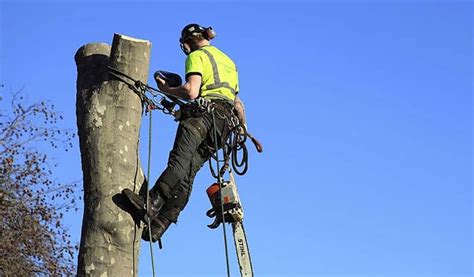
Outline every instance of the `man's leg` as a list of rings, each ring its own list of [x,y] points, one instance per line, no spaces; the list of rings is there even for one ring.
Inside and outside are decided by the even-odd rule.
[[[167,167],[157,181],[155,185],[152,189],[152,192],[161,194],[164,198],[170,198],[172,190],[189,175],[192,161],[199,147],[208,135],[209,126],[206,124],[205,117],[201,117],[197,118],[190,118],[181,122],[178,128],[173,148],[170,153]]]
[[[163,198],[165,202],[158,215],[152,222],[152,232],[153,240],[159,239],[167,229],[172,222],[176,223],[179,215],[186,205],[189,199],[195,175],[203,165],[210,155],[207,146],[209,142],[213,148],[214,126],[211,114],[207,114],[198,118],[191,118],[180,123],[174,145],[169,157],[168,166],[160,177],[151,191],[152,199],[158,199]],[[216,118],[217,135],[219,140],[226,131],[225,120]],[[149,240],[148,230],[145,230],[142,235],[143,240]]]
[[[208,132],[206,127],[201,118],[191,118],[180,123],[173,148],[170,154],[168,165],[150,192],[152,200],[152,207],[154,199],[163,199],[164,203],[159,212],[152,221],[152,235],[154,240],[159,239],[173,221],[175,224],[180,213],[187,204],[192,187],[192,181],[196,173],[200,168],[206,159],[200,155],[198,149],[206,137]],[[142,238],[149,241],[148,230],[144,230]]]
[[[207,155],[205,156],[201,153],[197,153],[192,160],[190,167],[190,171],[183,184],[178,187],[183,188],[183,190],[176,200],[171,200],[166,202],[157,218],[158,218],[157,222],[152,222],[152,231],[153,241],[155,241],[163,235],[172,222],[176,223],[180,213],[184,209],[188,202],[191,193],[193,181],[196,174],[203,165],[209,156]],[[149,240],[149,232],[147,226],[143,231],[142,238],[147,241]]]

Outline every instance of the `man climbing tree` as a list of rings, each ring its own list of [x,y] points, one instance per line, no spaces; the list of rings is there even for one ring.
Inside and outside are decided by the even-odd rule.
[[[161,238],[172,222],[176,223],[179,215],[186,205],[190,195],[195,175],[212,153],[222,146],[223,142],[230,130],[228,119],[237,115],[241,124],[245,124],[245,120],[243,104],[237,96],[239,90],[237,69],[235,63],[224,53],[216,47],[210,45],[210,41],[215,37],[215,33],[211,27],[205,28],[197,24],[188,24],[182,31],[179,41],[181,48],[187,57],[185,63],[185,74],[186,82],[182,85],[173,87],[162,77],[155,75],[159,88],[164,92],[185,99],[196,99],[195,104],[189,105],[181,114],[174,144],[169,156],[168,165],[149,192],[150,202],[148,209],[148,216],[151,220],[151,231],[146,227],[142,234],[142,239],[149,241],[151,232],[151,240],[155,241]],[[145,209],[145,197],[133,193],[129,188],[122,191],[135,206]],[[206,112],[204,106],[214,106],[214,113]]]

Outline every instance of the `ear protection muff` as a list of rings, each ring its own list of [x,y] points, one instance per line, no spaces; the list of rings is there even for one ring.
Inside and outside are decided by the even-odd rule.
[[[191,49],[189,45],[190,44],[188,44],[181,39],[180,40],[180,46],[182,51],[183,51],[185,55],[189,55],[191,51]]]
[[[204,32],[207,39],[210,40],[214,39],[216,37],[216,33],[213,29],[212,27],[207,27],[209,28],[205,28]]]

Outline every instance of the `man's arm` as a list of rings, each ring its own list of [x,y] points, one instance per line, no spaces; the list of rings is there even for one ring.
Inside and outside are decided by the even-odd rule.
[[[234,100],[234,106],[237,112],[237,116],[239,120],[240,124],[242,124],[246,126],[246,122],[245,109],[244,104],[238,95],[237,95]]]
[[[170,87],[166,82],[166,81],[158,77],[157,78],[158,85],[159,89],[165,92],[176,96],[181,98],[188,99],[194,99],[198,97],[202,80],[201,75],[195,74],[188,76],[186,83],[178,87]]]

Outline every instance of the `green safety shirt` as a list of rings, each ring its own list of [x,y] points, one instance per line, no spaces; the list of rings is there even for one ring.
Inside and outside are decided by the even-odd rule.
[[[187,58],[185,64],[185,69],[186,77],[195,74],[201,75],[202,81],[199,96],[210,99],[225,99],[233,101],[239,90],[238,81],[238,73],[235,63],[224,53],[217,48],[213,46],[208,45],[190,53]]]

